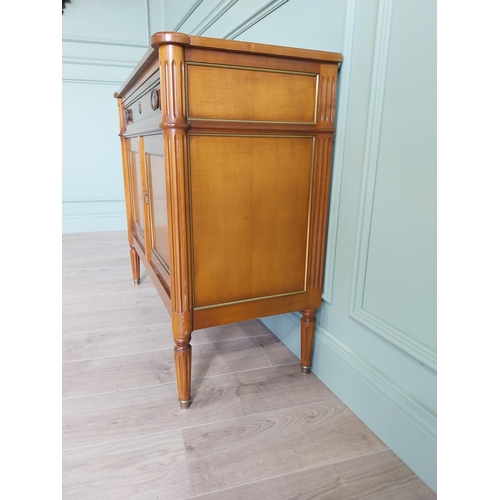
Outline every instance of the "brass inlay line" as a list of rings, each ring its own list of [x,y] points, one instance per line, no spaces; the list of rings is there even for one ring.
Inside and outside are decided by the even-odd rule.
[[[156,249],[157,248],[152,248],[152,251],[156,257],[165,269],[169,275],[171,274],[170,271],[169,266],[165,263],[163,259],[159,254]]]
[[[196,62],[188,61],[185,65],[197,66],[216,67],[242,70],[255,71],[275,73],[279,73],[300,75],[309,76],[313,76],[317,77],[318,73],[296,71],[267,68],[255,67],[247,66],[227,65],[223,64],[211,63]]]
[[[298,135],[263,133],[247,134],[227,133],[193,132],[189,132],[189,137],[194,136],[209,136],[232,137],[247,137],[270,138],[300,138],[315,139],[315,135]]]
[[[244,299],[228,302],[209,305],[203,306],[194,307],[194,310],[201,310],[232,305],[251,302],[269,299],[301,294],[306,292],[306,290],[298,290],[300,291],[288,292],[279,294],[257,297],[248,299]]]
[[[304,122],[282,121],[260,120],[245,120],[229,119],[207,118],[200,118],[188,117],[193,124],[196,121],[220,122],[241,123],[262,123],[279,124],[302,125],[315,125],[316,123],[315,121],[309,122]]]

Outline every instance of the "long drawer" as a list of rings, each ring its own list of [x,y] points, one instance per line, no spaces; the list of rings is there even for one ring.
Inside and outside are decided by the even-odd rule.
[[[160,86],[160,81],[159,70],[157,70],[141,85],[130,93],[123,102],[123,107],[125,131],[125,135],[135,135],[141,133],[151,132],[158,129],[161,121]]]

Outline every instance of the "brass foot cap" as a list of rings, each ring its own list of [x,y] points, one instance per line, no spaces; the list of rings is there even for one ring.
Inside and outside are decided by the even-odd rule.
[[[180,407],[182,410],[186,410],[190,408],[192,401],[191,399],[187,400],[179,400]]]
[[[301,366],[301,369],[302,373],[307,374],[311,372],[311,367],[309,366],[305,367],[307,366]]]
[[[140,279],[134,279],[134,284],[138,285],[139,283],[140,285]]]

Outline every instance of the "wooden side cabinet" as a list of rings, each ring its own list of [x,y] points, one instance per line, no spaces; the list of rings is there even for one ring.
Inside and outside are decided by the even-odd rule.
[[[129,241],[133,280],[140,283],[140,261],[147,271],[172,317],[176,371],[180,406],[186,410],[191,404],[191,333],[197,329],[295,311],[302,311],[301,340],[301,363],[304,374],[310,372],[314,335],[316,311],[321,301],[338,69],[342,59],[341,54],[276,46],[189,36],[181,33],[159,32],[152,36],[151,47],[115,96],[118,102]]]

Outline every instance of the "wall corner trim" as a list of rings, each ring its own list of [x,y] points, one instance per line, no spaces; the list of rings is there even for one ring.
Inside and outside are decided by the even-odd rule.
[[[322,298],[326,302],[333,305],[335,263],[340,207],[340,202],[344,164],[344,157],[346,146],[346,134],[349,100],[349,94],[355,26],[356,0],[348,0],[345,16],[344,25],[345,29],[342,52],[344,56],[341,73],[339,73],[337,118],[336,131],[334,141],[333,163],[330,210],[328,223],[324,279],[323,294]]]

